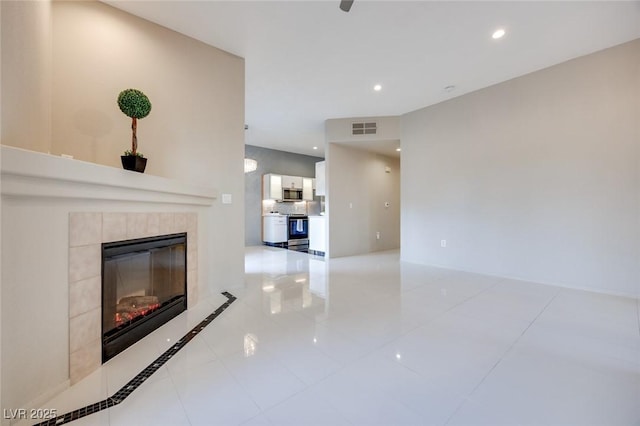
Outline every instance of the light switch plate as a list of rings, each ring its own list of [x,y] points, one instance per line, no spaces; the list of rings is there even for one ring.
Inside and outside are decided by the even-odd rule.
[[[232,204],[232,194],[222,194],[222,203],[225,204]]]

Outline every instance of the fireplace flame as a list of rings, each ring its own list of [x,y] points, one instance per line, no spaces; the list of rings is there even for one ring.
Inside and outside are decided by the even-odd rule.
[[[115,316],[115,323],[116,327],[132,321],[136,318],[147,315],[157,309],[161,306],[156,296],[129,296],[121,299],[117,305]]]

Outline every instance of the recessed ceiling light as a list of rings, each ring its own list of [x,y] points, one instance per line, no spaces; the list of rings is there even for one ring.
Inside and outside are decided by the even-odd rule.
[[[374,91],[381,91],[382,87],[380,84],[377,84],[373,87]]]
[[[453,85],[449,85],[444,88],[445,92],[447,92],[448,93],[453,91],[454,89],[455,91],[455,86]]]
[[[396,151],[399,152],[401,151],[401,148],[396,148]]]
[[[501,29],[497,29],[492,35],[492,38],[495,39],[499,39],[503,37],[506,33],[506,32],[504,29],[500,28]]]
[[[314,145],[313,150],[317,150],[318,148],[319,147],[315,146]]]

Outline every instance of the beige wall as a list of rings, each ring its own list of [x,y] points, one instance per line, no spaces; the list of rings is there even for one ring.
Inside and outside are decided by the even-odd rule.
[[[2,143],[53,154],[69,154],[78,159],[120,168],[119,155],[130,146],[130,119],[119,111],[116,100],[119,91],[131,87],[141,89],[149,96],[153,106],[151,114],[138,125],[139,148],[149,159],[146,173],[176,179],[190,184],[215,188],[218,194],[232,194],[233,203],[223,205],[219,199],[200,213],[199,253],[201,296],[242,285],[244,258],[244,179],[243,175],[244,135],[244,60],[98,2],[2,2]],[[46,393],[60,389],[68,375],[67,342],[48,351],[51,356],[46,365],[37,357],[47,355],[36,348],[38,338],[20,340],[7,331],[13,329],[12,319],[3,309],[2,326],[3,407],[24,407]],[[50,299],[58,306],[45,316],[66,311],[66,251],[56,249],[43,268],[38,258],[16,260],[15,265],[29,263],[34,272],[12,276],[17,280],[2,281],[3,307],[19,303],[5,297],[43,284],[36,276],[46,270],[50,272],[47,294],[56,290]],[[2,203],[4,230],[29,229],[26,221],[47,206],[47,201],[37,205],[10,196]],[[57,228],[50,230],[47,245],[58,249],[67,245],[67,232],[64,212],[51,204],[50,209]],[[125,211],[128,207],[114,203],[77,203],[73,211]],[[42,365],[43,374],[34,371],[28,376],[8,373],[6,366],[17,366],[21,359],[31,365]],[[55,329],[54,341],[68,342],[67,316],[48,321]],[[30,112],[31,100],[45,106],[35,114],[6,114],[8,108]],[[135,207],[138,211],[175,210],[170,206],[158,204]],[[26,98],[8,88],[15,81],[26,87],[30,96]],[[50,44],[50,49],[30,49],[33,38]],[[41,15],[49,6],[52,18],[50,25]],[[46,123],[46,111],[52,111],[50,125]],[[51,53],[50,71],[47,75],[47,56]],[[3,246],[14,240],[13,236],[2,240]],[[10,39],[5,39],[8,29],[15,30]],[[11,254],[29,252],[25,246]],[[41,222],[36,229],[47,228],[46,222]],[[59,260],[48,270],[52,259]],[[21,223],[8,223],[8,217]],[[44,84],[42,91],[35,80]],[[33,69],[34,79],[28,78]]]
[[[335,257],[354,255],[400,247],[400,161],[397,159],[330,142],[327,147],[327,175],[328,179],[327,206],[329,221],[329,257]],[[384,171],[387,165],[391,170],[389,174]],[[380,232],[380,240],[376,239],[376,232]],[[385,207],[384,202],[389,202],[389,208]]]
[[[0,34],[2,47],[2,120],[3,124],[0,139],[2,144],[48,153],[51,147],[51,4],[47,1],[3,1],[1,2],[2,12],[1,30]]]
[[[433,106],[403,115],[402,123],[402,260],[619,294],[639,296],[640,270],[640,39],[632,42],[577,59]],[[440,248],[441,239],[447,239],[447,248]]]
[[[68,153],[78,159],[119,167],[122,151],[131,147],[130,119],[119,110],[116,101],[119,92],[130,87],[141,89],[149,96],[153,106],[150,115],[138,122],[139,149],[149,158],[148,173],[208,185],[228,185],[223,178],[229,173],[236,178],[242,178],[242,160],[229,169],[229,159],[243,158],[244,63],[242,59],[182,35],[97,2],[55,2],[53,6],[53,130],[52,153],[57,154]]]
[[[130,119],[119,111],[116,101],[119,91],[132,87],[143,90],[153,103],[152,114],[138,122],[139,149],[148,157],[147,173],[216,188],[233,196],[233,205],[223,205],[219,202],[213,207],[209,220],[211,229],[209,253],[212,290],[239,284],[242,271],[244,196],[243,176],[244,134],[244,60],[220,50],[98,2],[57,1],[50,4],[46,2],[3,2],[3,46],[8,43],[9,49],[3,50],[5,70],[10,75],[3,82],[12,83],[24,72],[21,83],[37,105],[46,105],[36,116],[23,113],[3,116],[3,143],[38,151],[72,155],[77,159],[118,167],[121,153],[131,145]],[[32,105],[12,92],[8,93],[4,83],[3,110],[32,111]],[[39,126],[51,111],[51,133],[47,135],[48,125]],[[10,42],[5,43],[5,28],[15,30]],[[50,10],[52,21],[45,17]],[[219,249],[224,240],[225,250]]]

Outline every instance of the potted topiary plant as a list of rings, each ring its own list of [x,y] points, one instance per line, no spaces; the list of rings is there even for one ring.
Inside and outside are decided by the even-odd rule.
[[[143,173],[145,168],[147,160],[141,153],[137,151],[137,120],[146,117],[150,112],[151,108],[151,104],[148,98],[143,92],[136,89],[126,89],[120,93],[117,100],[120,110],[126,115],[132,119],[132,145],[131,150],[126,150],[121,158],[122,164],[124,169],[137,171]]]

